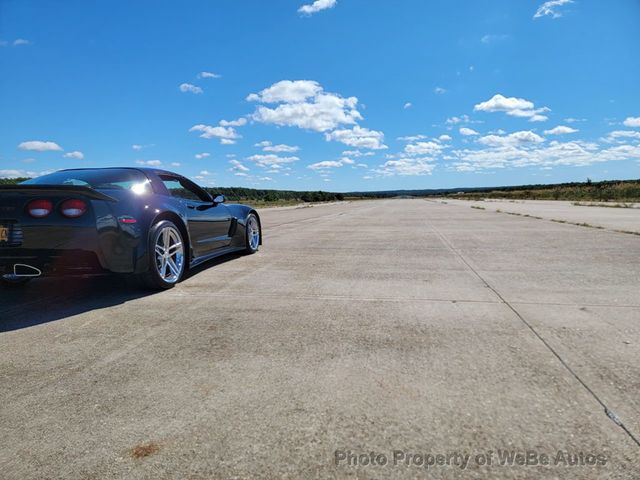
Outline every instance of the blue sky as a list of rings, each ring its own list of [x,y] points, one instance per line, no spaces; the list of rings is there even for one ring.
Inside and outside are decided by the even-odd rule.
[[[640,4],[637,0],[469,1],[308,0],[90,1],[0,0],[0,177],[85,166],[160,165],[209,185],[341,191],[481,186],[640,177]]]

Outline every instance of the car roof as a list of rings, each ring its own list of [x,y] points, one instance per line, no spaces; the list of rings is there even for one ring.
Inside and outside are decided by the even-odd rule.
[[[152,173],[158,175],[162,175],[166,174],[183,177],[183,176],[174,172],[169,171],[155,168],[141,167],[89,167],[85,168],[80,168],[64,169],[59,171],[93,170],[134,170],[139,171],[145,173]]]

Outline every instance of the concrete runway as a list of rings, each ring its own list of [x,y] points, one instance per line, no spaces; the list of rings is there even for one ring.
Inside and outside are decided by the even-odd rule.
[[[131,291],[112,279],[34,281],[21,291],[1,291],[0,376],[0,478],[10,479],[368,478],[527,478],[640,479],[640,241],[638,236],[422,200],[382,200],[262,211],[265,242],[258,255],[228,257],[200,269],[171,291],[153,294]],[[551,465],[500,465],[504,451],[530,452],[538,461],[548,454]],[[578,207],[588,218],[590,207]]]

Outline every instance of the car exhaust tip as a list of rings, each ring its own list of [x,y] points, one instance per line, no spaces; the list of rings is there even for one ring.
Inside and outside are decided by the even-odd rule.
[[[14,264],[13,269],[13,273],[5,274],[1,277],[7,280],[14,280],[24,278],[29,278],[38,277],[42,275],[42,271],[36,267],[30,265],[24,264]]]

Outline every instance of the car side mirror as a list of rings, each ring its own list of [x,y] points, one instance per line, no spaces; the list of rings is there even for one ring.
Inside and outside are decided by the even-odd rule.
[[[225,196],[223,195],[217,195],[213,200],[214,203],[217,204],[224,203],[225,201]]]

